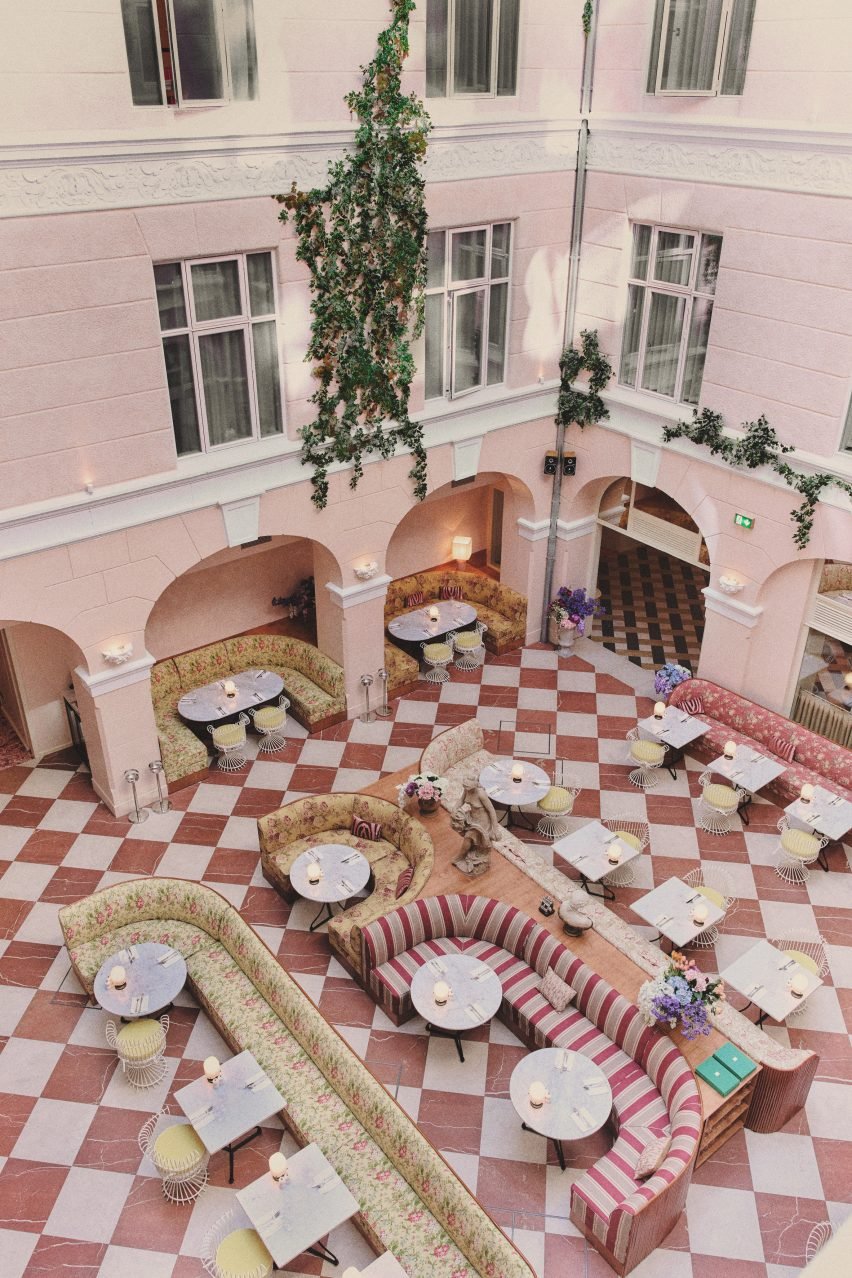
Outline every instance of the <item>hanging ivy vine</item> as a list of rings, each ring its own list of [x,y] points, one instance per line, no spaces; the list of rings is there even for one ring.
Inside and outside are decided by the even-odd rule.
[[[582,330],[580,337],[580,350],[572,344],[564,350],[559,362],[561,381],[557,404],[556,424],[567,427],[574,423],[579,424],[581,428],[609,418],[609,412],[600,396],[612,376],[612,366],[600,351],[597,330]],[[572,385],[581,372],[587,372],[589,377],[586,389],[577,389]]]
[[[401,92],[401,70],[409,51],[409,19],[415,0],[391,0],[391,23],[379,35],[376,55],[363,70],[362,88],[347,95],[346,103],[357,120],[354,149],[329,165],[327,184],[322,188],[277,195],[283,223],[292,215],[297,237],[297,257],[310,269],[312,325],[306,360],[314,362],[313,375],[320,384],[310,400],[316,407],[316,420],[302,428],[302,463],[312,467],[313,503],[322,509],[328,501],[328,469],[334,461],[351,464],[350,487],[355,488],[363,473],[363,458],[370,453],[389,458],[401,444],[415,456],[410,476],[418,500],[426,496],[426,457],[421,426],[410,419],[407,408],[415,366],[410,342],[422,332],[426,275],[426,216],[421,162],[425,156],[430,120],[419,98]]]
[[[782,444],[764,416],[743,425],[744,435],[739,439],[723,435],[723,417],[707,408],[693,411],[693,420],[663,427],[663,442],[685,437],[695,444],[707,447],[712,455],[720,455],[729,465],[739,468],[755,469],[761,466],[768,466],[802,497],[801,505],[790,513],[794,526],[793,541],[802,550],[808,545],[818,502],[824,489],[832,484],[852,497],[852,484],[833,474],[827,473],[806,474],[795,470],[783,459],[783,455],[793,451],[792,447]]]
[[[584,36],[587,39],[590,33],[593,13],[593,0],[585,0],[582,12],[582,24]]]

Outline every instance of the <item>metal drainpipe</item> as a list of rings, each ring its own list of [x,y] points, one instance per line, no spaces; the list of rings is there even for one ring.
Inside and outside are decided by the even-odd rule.
[[[589,130],[588,117],[591,107],[594,72],[594,59],[599,0],[595,0],[590,31],[585,42],[580,101],[581,120],[578,135],[567,294],[563,345],[568,346],[573,341],[580,262],[587,168],[587,154]],[[566,427],[560,422],[557,426],[555,448],[558,459],[553,481],[543,597],[541,640],[546,642],[548,621],[547,609],[552,594],[557,542],[557,528],[561,505],[562,461]]]

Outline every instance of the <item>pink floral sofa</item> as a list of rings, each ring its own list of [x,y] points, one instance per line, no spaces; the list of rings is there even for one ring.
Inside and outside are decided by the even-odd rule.
[[[408,605],[409,596],[421,593],[426,604],[439,599],[443,586],[455,586],[461,590],[462,597],[476,608],[478,617],[488,628],[484,636],[485,646],[497,655],[523,646],[526,637],[527,599],[518,592],[481,573],[450,570],[429,570],[395,580],[389,585],[385,603],[385,624],[402,614],[422,605]]]
[[[525,1260],[384,1087],[331,1026],[231,904],[210,888],[184,880],[150,878],[120,882],[60,910],[60,922],[74,971],[89,993],[101,962],[128,944],[157,939],[178,948],[187,961],[188,985],[234,1052],[250,1049],[287,1101],[281,1117],[300,1143],[316,1142],[359,1203],[356,1223],[376,1251],[390,1250],[411,1278],[535,1278]]]
[[[543,926],[510,904],[474,895],[444,895],[418,900],[385,915],[363,928],[363,966],[369,993],[395,1023],[404,1022],[414,1014],[410,993],[414,973],[432,956],[453,951],[474,955],[492,967],[502,981],[503,997],[499,1016],[532,1047],[558,1046],[584,1052],[604,1070],[612,1087],[615,1139],[612,1148],[570,1186],[570,1217],[619,1275],[627,1273],[664,1241],[684,1207],[702,1124],[700,1095],[690,1066],[670,1039],[645,1025],[637,1009]],[[649,1179],[639,1181],[632,1172],[645,1145],[662,1135],[671,1135],[671,1146],[663,1163]],[[538,990],[549,968],[574,988],[577,998],[562,1012],[557,1012]]]
[[[668,702],[674,706],[686,699],[701,699],[702,711],[696,716],[709,726],[709,731],[690,745],[689,752],[706,761],[719,757],[727,740],[758,746],[763,753],[785,764],[785,771],[763,791],[775,794],[784,806],[798,797],[803,783],[822,784],[852,800],[852,752],[768,709],[705,679],[694,678],[676,686]],[[777,737],[795,744],[795,758],[791,764],[775,755],[772,747]]]

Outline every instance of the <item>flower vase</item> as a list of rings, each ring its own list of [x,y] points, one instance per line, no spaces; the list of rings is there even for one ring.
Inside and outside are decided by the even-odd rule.
[[[548,639],[559,651],[573,648],[576,636],[576,625],[571,624],[567,627],[561,627],[557,618],[550,616],[548,623]]]
[[[422,798],[418,798],[418,806],[421,814],[428,814],[433,813],[437,810],[439,802],[437,798],[426,799]]]

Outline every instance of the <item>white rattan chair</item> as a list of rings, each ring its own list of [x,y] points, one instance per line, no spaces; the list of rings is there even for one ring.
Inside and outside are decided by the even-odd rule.
[[[615,817],[602,819],[600,823],[621,841],[642,852],[649,844],[649,828],[648,823]],[[611,887],[629,887],[635,879],[635,858],[609,873],[602,879],[605,885]]]
[[[163,1078],[166,1068],[165,1058],[166,1036],[169,1026],[169,1015],[163,1015],[159,1019],[147,1018],[135,1020],[118,1028],[112,1018],[106,1021],[105,1035],[108,1045],[116,1052],[127,1080],[133,1087],[146,1088],[155,1086]]]
[[[823,1221],[815,1225],[810,1232],[805,1247],[805,1261],[809,1265],[832,1237],[833,1229],[830,1221]]]
[[[665,747],[660,743],[647,740],[641,737],[638,727],[634,727],[625,735],[629,744],[629,761],[636,765],[629,774],[629,779],[632,784],[643,791],[655,787],[659,781],[659,770],[665,758]]]
[[[139,1133],[138,1142],[143,1155],[148,1157],[161,1177],[164,1196],[171,1202],[185,1204],[195,1200],[207,1185],[209,1154],[195,1131],[189,1123],[171,1117],[167,1107],[146,1121]]]
[[[554,784],[536,805],[542,815],[536,826],[536,831],[543,836],[555,840],[564,836],[568,829],[568,819],[573,809],[574,802],[581,791],[581,785],[575,778],[565,772],[564,760],[557,760],[554,769]]]
[[[826,976],[829,971],[825,937],[819,936],[808,938],[794,936],[785,936],[769,939],[771,944],[781,951],[787,959],[794,959],[800,967],[821,978]],[[784,1019],[788,1021],[800,1015],[806,1006],[806,1000],[802,1000]]]
[[[828,837],[789,826],[786,815],[782,815],[778,823],[780,837],[776,852],[776,872],[783,880],[792,884],[805,884],[809,876],[811,864],[820,860],[823,849],[829,841]]]
[[[712,771],[705,771],[699,778],[702,794],[699,802],[698,823],[705,832],[715,835],[724,835],[731,831],[741,802],[747,793],[738,788],[714,781]]]
[[[454,666],[460,670],[475,670],[485,663],[485,649],[483,636],[488,627],[483,622],[477,621],[474,629],[458,632],[453,636]]]
[[[243,1211],[238,1208],[229,1212],[214,1223],[203,1240],[201,1257],[204,1268],[211,1278],[267,1278],[273,1271],[273,1260],[261,1238]]]
[[[701,866],[684,875],[683,882],[688,886],[694,888],[709,901],[724,911],[726,921],[734,911],[739,901],[733,892],[728,875],[720,869]],[[710,948],[716,943],[719,933],[719,924],[714,924],[707,927],[695,937],[691,944],[700,948]]]
[[[249,712],[252,718],[254,727],[261,736],[261,740],[258,747],[258,754],[274,753],[282,749],[286,743],[286,738],[283,731],[287,717],[286,713],[290,706],[290,702],[283,694],[279,699],[277,705],[263,706]]]
[[[449,634],[444,641],[421,642],[421,648],[426,669],[422,677],[428,682],[440,684],[449,680],[450,676],[447,668],[451,663],[453,656],[453,645],[455,638],[455,634]]]
[[[250,718],[242,712],[236,722],[218,726],[209,725],[208,730],[212,737],[214,746],[220,754],[219,769],[226,772],[238,772],[246,765],[246,728]]]

